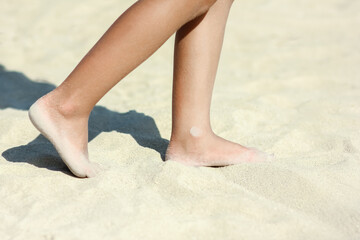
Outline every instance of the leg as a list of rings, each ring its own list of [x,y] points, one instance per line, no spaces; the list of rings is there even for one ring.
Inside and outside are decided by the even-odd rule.
[[[223,40],[225,27],[232,0],[218,0],[209,10],[208,12],[198,17],[185,25],[177,32],[175,46],[174,76],[173,93],[173,120],[171,140],[166,155],[166,159],[178,161],[188,165],[203,166],[223,166],[248,161],[256,161],[263,160],[264,156],[257,150],[244,147],[238,144],[230,142],[215,135],[211,129],[210,120],[210,109],[211,97]]]
[[[90,177],[96,175],[97,166],[89,162],[87,146],[88,136],[88,120],[90,112],[103,95],[154,52],[175,32],[184,24],[207,11],[216,0],[140,0],[121,15],[60,86],[50,93],[38,100],[29,110],[29,117],[37,129],[52,142],[65,163],[74,174],[79,177]]]

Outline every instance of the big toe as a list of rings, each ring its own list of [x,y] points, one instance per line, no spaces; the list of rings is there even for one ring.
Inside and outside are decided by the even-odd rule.
[[[265,152],[259,150],[255,148],[251,148],[251,147],[249,148],[253,153],[251,160],[253,162],[263,162],[270,161],[274,160],[275,157],[273,153],[271,154],[269,154]]]
[[[94,177],[98,175],[104,170],[103,166],[97,163],[90,163],[87,169],[86,174],[87,177],[90,178]]]

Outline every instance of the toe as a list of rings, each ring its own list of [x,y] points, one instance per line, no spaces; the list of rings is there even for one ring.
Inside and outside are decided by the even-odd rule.
[[[255,148],[248,148],[253,152],[251,160],[253,162],[263,162],[270,161],[274,159],[274,154],[269,154],[259,150]]]
[[[96,163],[90,163],[87,170],[86,175],[89,178],[94,177],[102,172],[104,169],[100,164]]]

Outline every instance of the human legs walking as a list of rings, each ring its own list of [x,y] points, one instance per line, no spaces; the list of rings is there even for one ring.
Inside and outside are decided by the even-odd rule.
[[[232,0],[140,0],[120,16],[71,73],[60,86],[34,103],[29,111],[29,117],[40,132],[52,142],[62,159],[74,175],[81,177],[91,177],[96,175],[99,170],[99,165],[89,162],[88,153],[88,121],[90,113],[97,102],[116,84],[151,55],[174,33],[178,30],[175,49],[173,112],[173,127],[171,141],[166,155],[168,159],[179,161],[190,165],[211,166],[222,166],[247,161],[259,160],[260,156],[256,151],[228,141],[217,136],[212,132],[210,124],[210,108],[211,96],[221,49],[226,21]]]

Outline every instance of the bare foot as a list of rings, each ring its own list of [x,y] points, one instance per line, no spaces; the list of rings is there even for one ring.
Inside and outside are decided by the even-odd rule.
[[[100,170],[100,166],[95,163],[91,163],[88,159],[88,151],[87,147],[88,141],[88,117],[73,116],[75,114],[64,114],[55,103],[53,105],[51,98],[51,93],[41,98],[32,105],[29,110],[29,117],[34,126],[53,144],[62,159],[72,173],[78,177],[94,177]]]
[[[236,143],[231,142],[220,137],[212,133],[202,134],[200,130],[196,129],[192,129],[187,137],[180,140],[171,139],[167,150],[165,159],[179,162],[186,165],[195,166],[202,166],[211,167],[232,165],[247,162],[263,162],[272,160],[273,156],[260,151],[254,148],[248,148]]]

